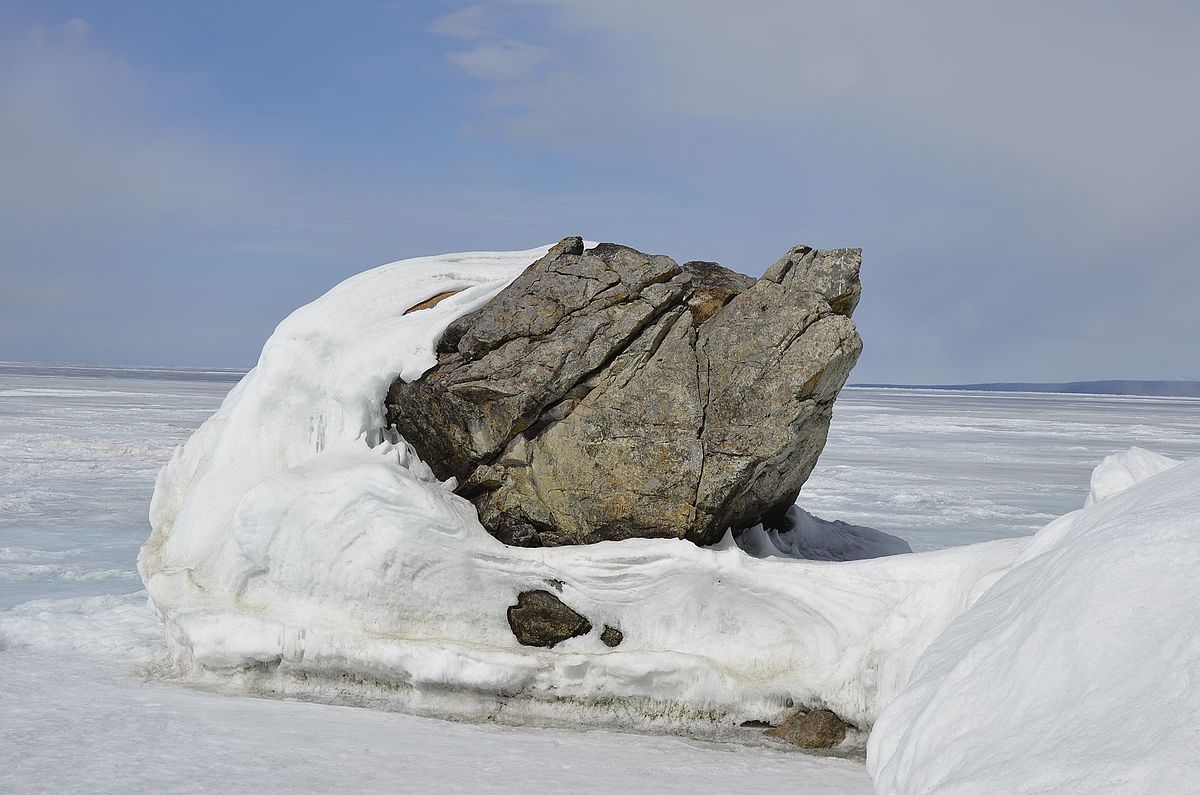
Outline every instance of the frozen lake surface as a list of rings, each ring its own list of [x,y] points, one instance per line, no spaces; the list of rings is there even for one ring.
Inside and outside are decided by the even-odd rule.
[[[815,514],[874,527],[904,537],[918,551],[1002,538],[1031,535],[1052,519],[1083,505],[1092,470],[1105,456],[1136,445],[1180,460],[1200,456],[1200,399],[1084,395],[849,388],[838,399],[827,447],[798,501]]]
[[[172,449],[210,414],[233,383],[230,373],[0,365],[0,704],[0,791],[122,790],[215,791],[354,788],[495,791],[547,791],[784,789],[803,782],[808,791],[869,791],[870,783],[859,763],[735,746],[720,747],[672,738],[475,726],[336,707],[226,697],[154,682],[146,671],[160,645],[157,626],[145,602],[133,560],[149,529],[146,512],[155,474]],[[1188,399],[870,389],[847,389],[839,400],[827,448],[799,502],[814,514],[871,526],[902,536],[918,550],[1031,534],[1052,518],[1082,505],[1091,470],[1106,454],[1137,445],[1180,459],[1200,456],[1200,400]]]

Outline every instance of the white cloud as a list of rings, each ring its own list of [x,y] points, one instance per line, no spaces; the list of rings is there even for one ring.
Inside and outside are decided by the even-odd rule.
[[[502,83],[515,81],[531,77],[548,58],[549,51],[545,48],[518,41],[506,40],[481,43],[469,50],[448,53],[447,59],[466,74],[474,78]]]
[[[433,33],[459,39],[475,40],[489,37],[492,33],[491,15],[487,7],[483,5],[472,5],[435,19],[428,29]]]
[[[493,8],[478,4],[465,7],[436,19],[431,23],[429,30],[434,34],[475,42],[469,49],[449,52],[446,56],[447,61],[470,77],[497,83],[510,83],[531,78],[546,61],[550,53],[550,49],[498,34],[496,28],[497,22]]]
[[[867,245],[880,293],[869,290],[861,322],[886,330],[869,341],[864,363],[880,380],[1097,377],[1127,374],[1194,377],[1200,318],[1193,306],[1200,279],[1194,256],[1194,219],[1200,216],[1200,59],[1200,7],[1189,3],[1127,3],[1087,0],[977,4],[955,0],[810,2],[698,0],[516,0],[495,35],[513,35],[544,49],[537,64],[499,80],[481,62],[467,71],[491,83],[473,126],[575,151],[653,164],[658,173],[681,174],[706,194],[743,193],[742,203],[710,204],[727,211],[670,234],[717,240],[742,233],[817,234],[805,241],[821,244],[837,234]],[[975,308],[968,322],[952,310],[966,295]],[[1096,315],[1123,319],[1097,331]],[[955,225],[973,218],[970,235]]]
[[[788,132],[797,141],[814,128],[840,125],[860,136],[924,150],[935,160],[957,159],[987,178],[1030,187],[1117,220],[1127,213],[1154,216],[1164,223],[1186,223],[1178,200],[1193,194],[1200,172],[1194,143],[1200,136],[1200,49],[1200,15],[1191,4],[1152,4],[1138,8],[1098,2],[975,4],[938,0],[920,3],[862,0],[835,3],[702,0],[540,0],[538,25],[522,19],[520,36],[533,44],[453,55],[451,60],[474,77],[504,81],[487,106],[505,108],[507,128],[552,141],[643,145],[632,118],[669,127],[695,122]]]

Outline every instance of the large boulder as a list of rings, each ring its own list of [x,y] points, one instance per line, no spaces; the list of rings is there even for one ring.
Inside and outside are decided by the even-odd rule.
[[[703,261],[677,265],[672,259],[609,243],[586,250],[580,237],[562,240],[485,306],[452,322],[437,344],[438,364],[413,383],[397,380],[387,395],[388,418],[440,478],[457,477],[460,492],[477,506],[481,523],[502,542],[528,546],[574,544],[637,537],[677,537],[709,545],[726,532],[764,522],[780,526],[824,447],[834,401],[863,347],[850,315],[858,301],[861,250],[793,248],[758,280]]]

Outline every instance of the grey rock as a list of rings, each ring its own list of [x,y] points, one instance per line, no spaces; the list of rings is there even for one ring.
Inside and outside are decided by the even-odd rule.
[[[592,630],[592,625],[585,617],[568,607],[553,593],[543,590],[519,592],[517,604],[507,607],[507,618],[510,628],[519,643],[526,646],[543,647],[552,647],[569,638],[585,635]]]
[[[388,418],[441,478],[458,477],[459,491],[477,506],[481,523],[503,542],[528,546],[570,544],[639,537],[686,538],[701,544],[716,542],[725,532],[781,517],[796,498],[825,443],[833,404],[862,348],[850,315],[858,301],[861,251],[793,248],[758,281],[712,263],[690,262],[679,268],[673,260],[606,243],[585,252],[581,238],[566,238],[487,304],[451,324],[438,343],[438,364],[414,383],[396,381],[387,398]]]
[[[846,724],[834,713],[826,708],[796,712],[778,726],[765,731],[766,735],[805,749],[824,749],[836,747],[846,738]]]

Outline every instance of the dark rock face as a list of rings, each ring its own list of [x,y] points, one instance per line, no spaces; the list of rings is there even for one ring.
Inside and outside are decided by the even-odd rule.
[[[690,262],[681,267],[668,257],[646,255],[624,246],[605,243],[585,252],[581,238],[566,238],[486,305],[452,323],[438,343],[438,364],[414,383],[396,382],[387,396],[387,417],[440,477],[458,477],[459,491],[477,506],[481,523],[503,542],[527,546],[573,544],[638,537],[672,537],[713,544],[728,528],[739,529],[780,514],[794,502],[825,443],[833,403],[862,349],[851,315],[859,296],[859,249],[820,251],[798,245],[757,280],[710,263]]]
[[[623,640],[624,636],[622,631],[606,624],[600,637],[601,641],[610,648],[618,646]]]
[[[567,606],[553,593],[543,590],[520,592],[517,604],[507,607],[507,617],[510,628],[521,645],[550,648],[569,638],[585,635],[592,630],[592,625],[586,618]]]
[[[783,740],[801,748],[810,749],[825,749],[837,746],[846,738],[846,725],[836,714],[827,709],[817,709],[805,712],[799,712],[785,720],[780,726],[768,730],[764,733],[772,737]]]

